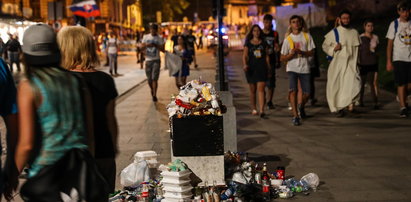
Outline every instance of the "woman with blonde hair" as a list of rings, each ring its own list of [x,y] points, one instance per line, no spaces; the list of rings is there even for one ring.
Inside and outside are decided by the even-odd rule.
[[[73,73],[82,77],[86,82],[91,94],[91,99],[93,106],[94,140],[95,146],[95,158],[98,166],[101,172],[106,179],[110,187],[110,191],[113,192],[115,187],[115,177],[116,171],[115,156],[117,152],[117,137],[118,131],[117,122],[115,116],[115,99],[118,95],[113,78],[109,75],[96,69],[99,65],[98,55],[97,55],[95,42],[92,33],[86,28],[78,26],[68,26],[60,30],[57,36],[57,40],[62,56],[62,67],[73,72]]]

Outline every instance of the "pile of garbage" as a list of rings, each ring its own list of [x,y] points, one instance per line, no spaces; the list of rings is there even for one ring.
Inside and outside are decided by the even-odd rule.
[[[228,152],[225,153],[224,157],[225,177],[226,185],[218,185],[214,180],[211,185],[206,181],[199,186],[198,182],[191,176],[193,174],[185,163],[178,159],[166,165],[161,165],[157,168],[156,152],[150,151],[145,151],[135,153],[135,161],[124,169],[121,173],[121,182],[124,187],[121,191],[117,191],[110,196],[109,202],[135,202],[139,201],[168,202],[172,202],[176,201],[180,202],[209,202],[232,201],[269,201],[279,198],[285,199],[300,195],[309,195],[311,190],[316,191],[320,181],[318,175],[314,173],[309,173],[299,179],[285,177],[285,167],[280,166],[273,172],[269,172],[266,163],[260,165],[248,158],[248,154]],[[149,170],[156,170],[155,174]]]
[[[180,87],[180,91],[178,95],[173,97],[171,103],[167,106],[167,110],[169,114],[169,118],[176,115],[179,118],[192,115],[215,115],[220,116],[226,112],[226,107],[222,103],[215,89],[211,83],[204,82],[199,80],[192,80],[185,85]]]
[[[284,198],[282,199],[290,198],[298,194],[309,195],[311,190],[316,191],[320,181],[318,175],[314,173],[309,173],[298,180],[294,178],[285,179],[285,167],[280,166],[273,172],[268,172],[266,162],[262,166],[248,158],[248,154],[235,153],[231,152],[225,152],[225,168],[227,187],[226,191],[219,197],[224,200],[227,199],[247,201],[269,201],[276,198]]]

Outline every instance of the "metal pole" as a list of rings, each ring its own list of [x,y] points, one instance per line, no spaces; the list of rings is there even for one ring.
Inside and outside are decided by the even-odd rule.
[[[223,21],[222,23],[223,16],[224,0],[217,0],[217,10],[218,30],[218,61],[219,73],[219,77],[220,91],[226,91],[225,77],[224,58],[224,46],[222,36]]]

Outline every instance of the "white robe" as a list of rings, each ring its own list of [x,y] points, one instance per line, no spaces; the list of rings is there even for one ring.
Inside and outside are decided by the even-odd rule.
[[[342,49],[339,51],[334,52],[334,49],[337,43],[336,42],[335,35],[333,30],[326,34],[322,47],[326,54],[333,57],[328,69],[328,73],[326,93],[328,104],[331,112],[336,112],[348,106],[358,100],[361,86],[361,79],[359,73],[359,69],[357,65],[358,51],[360,43],[358,32],[354,29],[347,29],[341,26],[337,27],[339,35],[339,39]]]

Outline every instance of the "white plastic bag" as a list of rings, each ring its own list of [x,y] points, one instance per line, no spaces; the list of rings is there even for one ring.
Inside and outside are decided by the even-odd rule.
[[[168,70],[169,68],[169,76],[172,76],[181,70],[182,66],[182,61],[181,57],[177,55],[172,53],[166,52],[165,57],[165,65]]]
[[[122,170],[120,176],[120,183],[124,186],[136,186],[143,182],[148,181],[149,179],[149,170],[147,162],[143,160],[143,161],[134,162]]]

